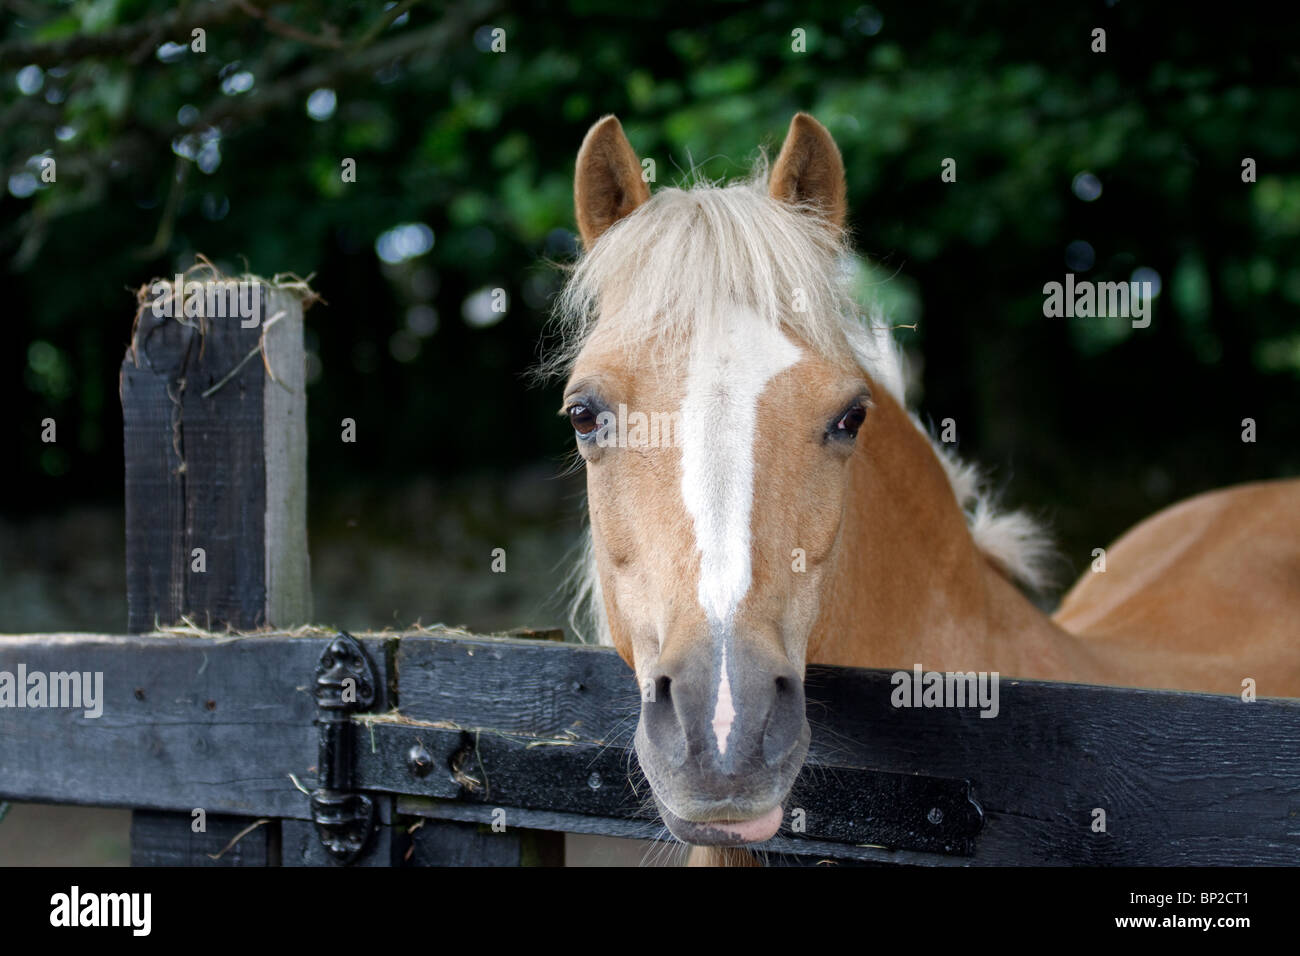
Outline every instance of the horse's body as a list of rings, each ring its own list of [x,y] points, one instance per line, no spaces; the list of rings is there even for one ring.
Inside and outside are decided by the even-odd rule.
[[[933,670],[982,670],[1031,679],[1237,693],[1249,677],[1264,696],[1300,696],[1300,480],[1265,482],[1216,491],[1179,503],[1147,519],[1105,549],[1105,571],[1086,571],[1049,619],[1007,580],[1005,571],[980,551],[945,485],[934,448],[890,397],[880,395],[859,440],[891,448],[889,456],[863,462],[857,491],[850,496],[846,531],[858,537],[850,579],[875,581],[879,587],[854,589],[828,609],[816,630],[835,636],[810,650],[809,662],[850,666],[897,668],[919,662]]]
[[[1291,480],[1253,483],[1206,493],[1167,508],[1131,529],[1108,550],[1106,574],[1085,574],[1064,598],[1053,622],[1067,631],[1084,636],[1092,656],[1104,667],[1097,682],[1241,694],[1244,680],[1251,678],[1259,695],[1300,697],[1300,482]],[[1109,568],[1120,562],[1124,572],[1111,578]]]
[[[720,848],[767,840],[782,823],[782,801],[805,760],[809,736],[801,681],[807,663],[970,672],[1052,680],[1238,693],[1252,679],[1259,695],[1300,697],[1300,481],[1248,485],[1195,498],[1146,520],[1106,550],[1105,571],[1087,572],[1049,619],[1012,582],[1042,583],[1043,538],[1026,516],[998,512],[972,471],[936,445],[904,408],[901,364],[887,330],[861,322],[838,277],[846,196],[840,155],[826,130],[803,114],[795,118],[769,181],[649,193],[635,154],[612,116],[593,126],[579,154],[574,195],[585,249],[559,303],[568,334],[566,406],[587,469],[591,532],[587,584],[600,635],[634,668],[644,696],[635,747],[666,824],[683,842]],[[627,413],[676,418],[676,431],[666,443],[609,432]]]

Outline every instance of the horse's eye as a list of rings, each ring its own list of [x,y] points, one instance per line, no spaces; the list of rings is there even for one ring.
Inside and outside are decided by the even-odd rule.
[[[832,437],[849,438],[855,438],[865,419],[866,409],[863,404],[856,404],[849,409],[836,421],[831,430]]]
[[[571,406],[568,410],[570,421],[576,433],[581,436],[591,435],[597,428],[597,416],[589,406],[578,403]]]

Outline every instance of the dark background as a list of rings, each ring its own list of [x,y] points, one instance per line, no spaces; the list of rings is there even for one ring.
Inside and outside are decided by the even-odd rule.
[[[560,388],[528,383],[561,263],[575,252],[570,186],[575,152],[588,126],[606,112],[618,113],[638,154],[656,160],[658,185],[673,185],[693,163],[714,178],[743,175],[762,144],[774,153],[795,110],[809,110],[830,128],[844,153],[865,298],[884,305],[919,374],[916,399],[925,419],[955,419],[962,453],[992,467],[1009,500],[1047,516],[1075,573],[1123,528],[1180,497],[1221,484],[1300,473],[1300,420],[1294,399],[1300,367],[1300,102],[1294,9],[1114,4],[570,2],[530,4],[305,2],[11,1],[0,31],[0,241],[8,343],[0,351],[6,494],[0,501],[0,631],[125,627],[119,365],[130,331],[135,287],[209,257],[227,272],[307,274],[327,302],[308,312],[311,528],[317,618],[351,628],[443,620],[484,628],[553,623],[561,614],[549,600],[580,524],[582,476],[562,478],[571,437],[555,414]],[[1133,330],[1126,319],[1048,319],[1041,314],[1045,281],[1126,279],[1152,269],[1161,283],[1150,328]],[[509,574],[487,574],[492,547],[508,549]],[[483,294],[505,288],[508,313],[485,312]],[[196,24],[206,29],[206,53],[180,49]],[[40,183],[39,156],[56,158],[57,183]],[[358,421],[357,444],[338,440],[342,417]],[[58,421],[57,445],[39,441],[44,417]],[[506,52],[490,52],[490,27],[505,29]],[[339,181],[342,158],[356,159],[356,183]],[[940,182],[943,158],[957,160],[957,183]],[[1240,441],[1244,417],[1257,421],[1258,442]],[[1242,182],[1243,158],[1256,160],[1258,182]],[[791,51],[793,29],[806,30],[807,52]],[[1091,52],[1096,27],[1106,29],[1106,53]]]

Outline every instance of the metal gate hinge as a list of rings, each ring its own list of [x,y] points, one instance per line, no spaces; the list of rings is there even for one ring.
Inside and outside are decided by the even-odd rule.
[[[312,818],[322,844],[333,858],[344,864],[354,861],[365,848],[374,829],[375,807],[372,798],[354,791],[352,714],[373,709],[378,693],[376,672],[363,646],[348,633],[340,631],[322,653],[316,668],[315,693],[318,711],[315,722],[319,732],[318,778],[319,787],[311,793]]]

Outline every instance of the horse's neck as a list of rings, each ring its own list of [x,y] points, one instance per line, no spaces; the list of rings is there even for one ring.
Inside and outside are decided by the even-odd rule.
[[[975,546],[947,476],[930,443],[890,395],[878,395],[859,436],[860,449],[853,457],[840,549],[810,655],[810,662],[868,667],[909,668],[918,663],[928,670],[995,670],[1017,676],[1077,680],[1096,679],[1092,664],[1074,638],[1057,627],[997,571]]]

